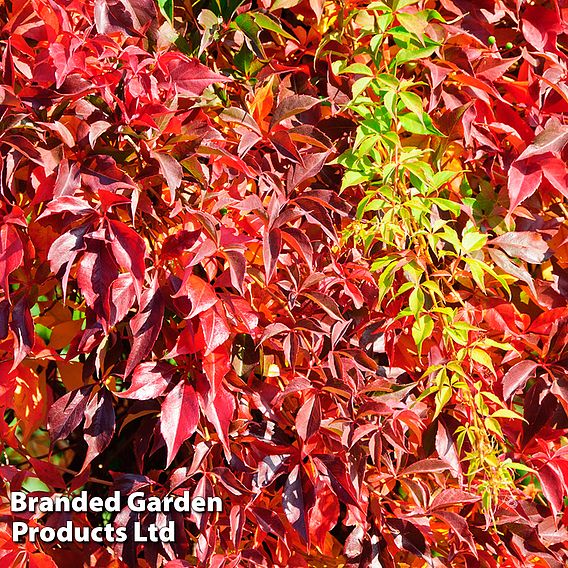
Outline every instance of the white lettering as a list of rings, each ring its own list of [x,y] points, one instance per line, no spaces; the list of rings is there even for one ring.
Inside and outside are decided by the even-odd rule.
[[[120,491],[115,491],[113,496],[109,497],[105,500],[105,510],[109,512],[118,512],[121,510],[120,503]]]
[[[191,507],[194,512],[202,513],[205,512],[206,508],[206,502],[204,498],[202,497],[195,497],[192,501],[191,503]]]
[[[13,522],[12,527],[12,538],[15,543],[20,542],[20,538],[24,536],[28,533],[28,526],[26,522],[16,521],[18,522]]]
[[[12,512],[22,512],[27,511],[27,497],[25,492],[19,492],[13,491],[10,496],[10,506]]]
[[[91,512],[102,512],[103,508],[103,499],[99,497],[94,497],[90,499],[89,504],[89,508]]]
[[[144,492],[134,492],[128,496],[127,505],[130,510],[134,512],[143,512],[147,509],[145,507],[144,496]]]

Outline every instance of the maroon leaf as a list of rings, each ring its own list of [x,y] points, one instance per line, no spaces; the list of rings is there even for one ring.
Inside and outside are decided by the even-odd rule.
[[[250,509],[259,525],[262,530],[267,533],[273,533],[283,540],[286,538],[286,531],[284,526],[278,515],[273,510],[262,507],[255,506]]]
[[[169,467],[183,442],[189,438],[196,430],[199,418],[199,408],[195,391],[192,386],[181,380],[166,396],[161,406],[160,431],[166,443],[167,451],[166,467]]]
[[[140,311],[131,319],[130,326],[133,336],[133,341],[131,350],[126,364],[125,377],[129,375],[133,370],[151,351],[162,326],[162,322],[164,313],[165,303],[161,290],[158,287],[157,278],[153,278],[150,288],[144,290],[141,297]]]
[[[535,232],[526,231],[520,232],[508,232],[492,240],[491,244],[498,246],[510,256],[515,257],[533,264],[539,264],[543,262],[546,256],[548,250],[548,246],[540,234]]]
[[[317,456],[314,456],[314,461],[323,474],[328,476],[332,489],[342,502],[359,507],[360,501],[348,473],[345,463],[338,456],[318,454]]]
[[[66,297],[67,285],[70,272],[73,264],[79,252],[85,250],[84,236],[89,227],[87,226],[81,226],[70,230],[57,238],[52,244],[48,253],[48,259],[53,273],[58,274],[63,266],[65,266],[65,271],[62,277],[62,286],[64,298]]]
[[[121,273],[118,277],[111,285],[110,294],[110,309],[109,326],[112,327],[124,319],[134,303],[135,293],[132,276],[128,273]]]
[[[502,251],[495,249],[489,249],[489,254],[491,258],[504,272],[512,275],[526,283],[535,297],[538,295],[532,278],[529,272],[524,268],[513,263]]]
[[[283,99],[278,105],[275,110],[270,123],[270,128],[288,118],[310,109],[321,101],[318,99],[308,95],[292,95]]]
[[[133,372],[130,386],[127,390],[114,393],[119,397],[140,400],[149,400],[162,395],[168,386],[175,372],[175,367],[165,362],[148,362],[139,364]]]
[[[15,369],[31,351],[33,347],[35,338],[34,325],[26,297],[22,297],[14,306],[12,312],[12,321],[10,325],[15,337],[14,358],[12,369]]]
[[[157,14],[155,4],[150,0],[95,0],[95,22],[98,33],[105,34],[119,31],[128,33],[132,35],[139,35],[147,25],[151,24],[157,20]]]
[[[542,488],[544,494],[550,504],[552,510],[555,515],[563,508],[564,496],[565,493],[562,479],[558,472],[549,464],[544,464],[538,471],[538,475]]]
[[[5,299],[0,302],[0,341],[4,340],[7,337],[9,329],[9,323],[8,323],[10,312],[10,306],[9,301]]]
[[[435,496],[429,508],[431,510],[439,508],[445,508],[457,505],[465,505],[465,504],[478,502],[481,498],[480,496],[457,489],[444,489]]]
[[[23,261],[23,245],[17,230],[10,224],[4,223],[0,225],[0,286],[4,291],[7,297],[9,297],[9,288],[8,279],[9,275],[21,265]]]
[[[450,470],[454,476],[458,476],[460,474],[461,470],[460,462],[455,442],[452,436],[452,430],[441,418],[438,425],[435,443],[436,450],[440,458],[450,465]]]
[[[72,391],[66,394],[53,403],[49,411],[48,420],[48,428],[52,443],[58,440],[67,438],[71,432],[77,428],[84,418],[85,409],[89,400],[90,395],[94,385],[88,385]]]
[[[512,366],[505,374],[502,379],[503,385],[503,396],[505,401],[509,400],[518,389],[524,387],[529,379],[535,376],[535,374],[538,364],[529,360],[524,360]]]
[[[282,237],[290,247],[300,254],[300,255],[306,262],[311,269],[313,262],[313,252],[312,243],[305,234],[300,229],[285,227],[287,228],[282,229]]]
[[[264,233],[263,244],[263,255],[266,278],[267,285],[271,280],[277,265],[278,258],[281,252],[282,244],[281,232],[280,229],[273,229]]]
[[[460,541],[465,542],[475,557],[478,557],[478,553],[476,545],[467,523],[463,517],[455,513],[447,511],[434,511],[434,515],[446,523],[456,535]]]
[[[106,242],[99,239],[89,239],[86,252],[82,255],[77,272],[77,281],[80,289],[87,303],[99,316],[105,323],[110,319],[110,292],[112,284],[119,274],[118,267],[113,256],[110,252]]]
[[[80,472],[84,472],[93,459],[103,452],[110,442],[113,436],[115,428],[115,414],[112,402],[112,396],[106,389],[102,388],[90,399],[85,411],[84,439],[88,447],[83,466]]]
[[[429,473],[436,473],[448,470],[450,469],[450,465],[444,460],[433,458],[429,458],[420,460],[412,464],[406,468],[401,472],[404,475],[412,474]]]
[[[301,470],[300,465],[296,465],[290,472],[286,480],[282,494],[282,503],[286,516],[291,524],[301,537],[303,541],[307,542],[308,537],[307,530],[307,513],[305,509],[302,482]]]

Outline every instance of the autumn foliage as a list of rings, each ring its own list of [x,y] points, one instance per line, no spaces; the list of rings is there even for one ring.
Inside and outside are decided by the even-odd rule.
[[[568,7],[567,1],[359,0],[175,0],[0,0],[0,433],[0,566],[28,567],[77,566],[328,567],[564,567],[568,561],[568,295]],[[8,494],[22,489],[41,496],[85,490],[102,498],[116,490],[161,496],[184,491],[223,498],[224,512],[186,515],[175,513],[10,514]],[[176,522],[175,544],[13,543],[11,520],[56,527],[70,519],[78,526]]]

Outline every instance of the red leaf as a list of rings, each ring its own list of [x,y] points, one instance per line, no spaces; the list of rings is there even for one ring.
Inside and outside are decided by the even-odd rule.
[[[63,489],[66,487],[66,483],[63,478],[60,470],[54,464],[31,457],[29,461],[39,479],[54,489]]]
[[[508,188],[510,203],[510,211],[514,210],[520,203],[535,193],[542,181],[543,174],[539,165],[527,160],[516,160],[511,166],[508,177]]]
[[[170,205],[174,203],[175,197],[175,191],[181,184],[183,173],[182,165],[172,156],[166,153],[154,152],[152,151],[150,156],[158,161],[161,174],[166,181],[170,192]]]
[[[553,156],[549,156],[544,159],[541,159],[540,163],[544,176],[553,187],[561,193],[564,197],[568,197],[568,169],[563,159]]]
[[[233,395],[224,388],[220,387],[208,406],[206,414],[208,418],[213,425],[222,443],[227,451],[229,450],[229,439],[228,441],[229,428],[235,409],[235,400]]]
[[[200,314],[200,325],[203,332],[206,348],[205,355],[209,354],[223,344],[230,336],[230,330],[227,323],[226,318],[219,310],[218,306],[213,306]]]
[[[111,247],[116,259],[120,265],[131,273],[138,298],[140,298],[144,281],[145,267],[146,246],[144,241],[138,233],[120,221],[109,220],[109,228],[111,235]]]
[[[505,374],[502,379],[503,385],[503,396],[505,401],[509,400],[518,389],[524,387],[530,378],[535,376],[536,369],[538,364],[529,360],[524,360],[512,366]]]
[[[185,250],[189,250],[197,241],[202,231],[193,231],[181,230],[174,234],[167,237],[162,245],[161,254],[165,259],[171,259],[179,257]]]
[[[211,308],[218,302],[218,298],[213,288],[210,284],[194,274],[184,275],[184,279],[179,289],[173,297],[176,298],[182,296],[186,296],[190,299],[192,308],[187,317],[191,318],[200,313]]]
[[[309,525],[311,540],[318,546],[323,547],[329,532],[332,530],[337,523],[340,511],[339,501],[337,497],[323,482],[319,487],[316,493],[314,505],[309,514]]]
[[[162,395],[168,386],[175,372],[175,367],[164,361],[140,363],[133,372],[130,387],[124,391],[114,393],[119,397],[140,400],[149,400]]]
[[[114,433],[115,427],[115,417],[114,408],[112,402],[112,396],[106,389],[102,388],[90,399],[85,411],[84,439],[88,447],[83,466],[80,472],[84,472],[93,459],[103,452],[110,442]]]
[[[229,79],[212,71],[196,59],[190,59],[181,54],[171,52],[162,55],[159,61],[160,65],[167,71],[167,77],[172,83],[174,88],[179,95],[194,97],[199,96],[203,93],[204,89],[212,84],[229,81]]]
[[[559,19],[557,11],[545,8],[542,4],[538,6],[528,6],[523,10],[521,22],[523,34],[526,39],[533,47],[542,52],[549,51],[554,51],[556,47],[556,38],[558,33],[562,31],[562,24]]]
[[[533,321],[528,330],[529,333],[548,335],[550,332],[554,324],[557,324],[560,320],[568,318],[568,308],[564,307],[557,308],[554,308],[542,313]]]
[[[132,371],[151,351],[155,341],[161,329],[164,312],[165,302],[162,293],[158,287],[156,277],[151,282],[151,287],[143,291],[141,298],[140,311],[130,320],[130,327],[134,338],[131,350],[126,364],[125,377],[129,375]]]
[[[204,356],[202,362],[203,370],[211,386],[213,398],[222,384],[223,379],[229,372],[231,368],[229,348],[221,347]]]
[[[166,443],[167,449],[166,467],[169,467],[183,442],[189,438],[196,430],[199,418],[199,408],[195,391],[192,386],[181,380],[168,394],[163,401],[161,409],[160,431]]]
[[[321,423],[321,407],[319,397],[313,392],[298,411],[295,422],[298,434],[303,441],[306,442],[319,430]]]

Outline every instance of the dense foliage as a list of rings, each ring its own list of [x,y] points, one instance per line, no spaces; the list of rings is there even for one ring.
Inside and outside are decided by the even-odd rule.
[[[434,0],[257,0],[178,1],[166,0],[3,0],[0,4],[0,401],[2,438],[0,552],[1,566],[129,566],[280,567],[565,566],[568,561],[568,375],[566,350],[568,343],[568,6],[567,2]],[[11,519],[56,527],[71,518],[65,514],[9,514],[8,494],[22,488],[40,496],[86,489],[94,496],[140,491],[159,496],[185,491],[224,498],[223,513],[72,514],[76,526],[176,522],[177,541],[171,544],[16,544],[11,539]]]

